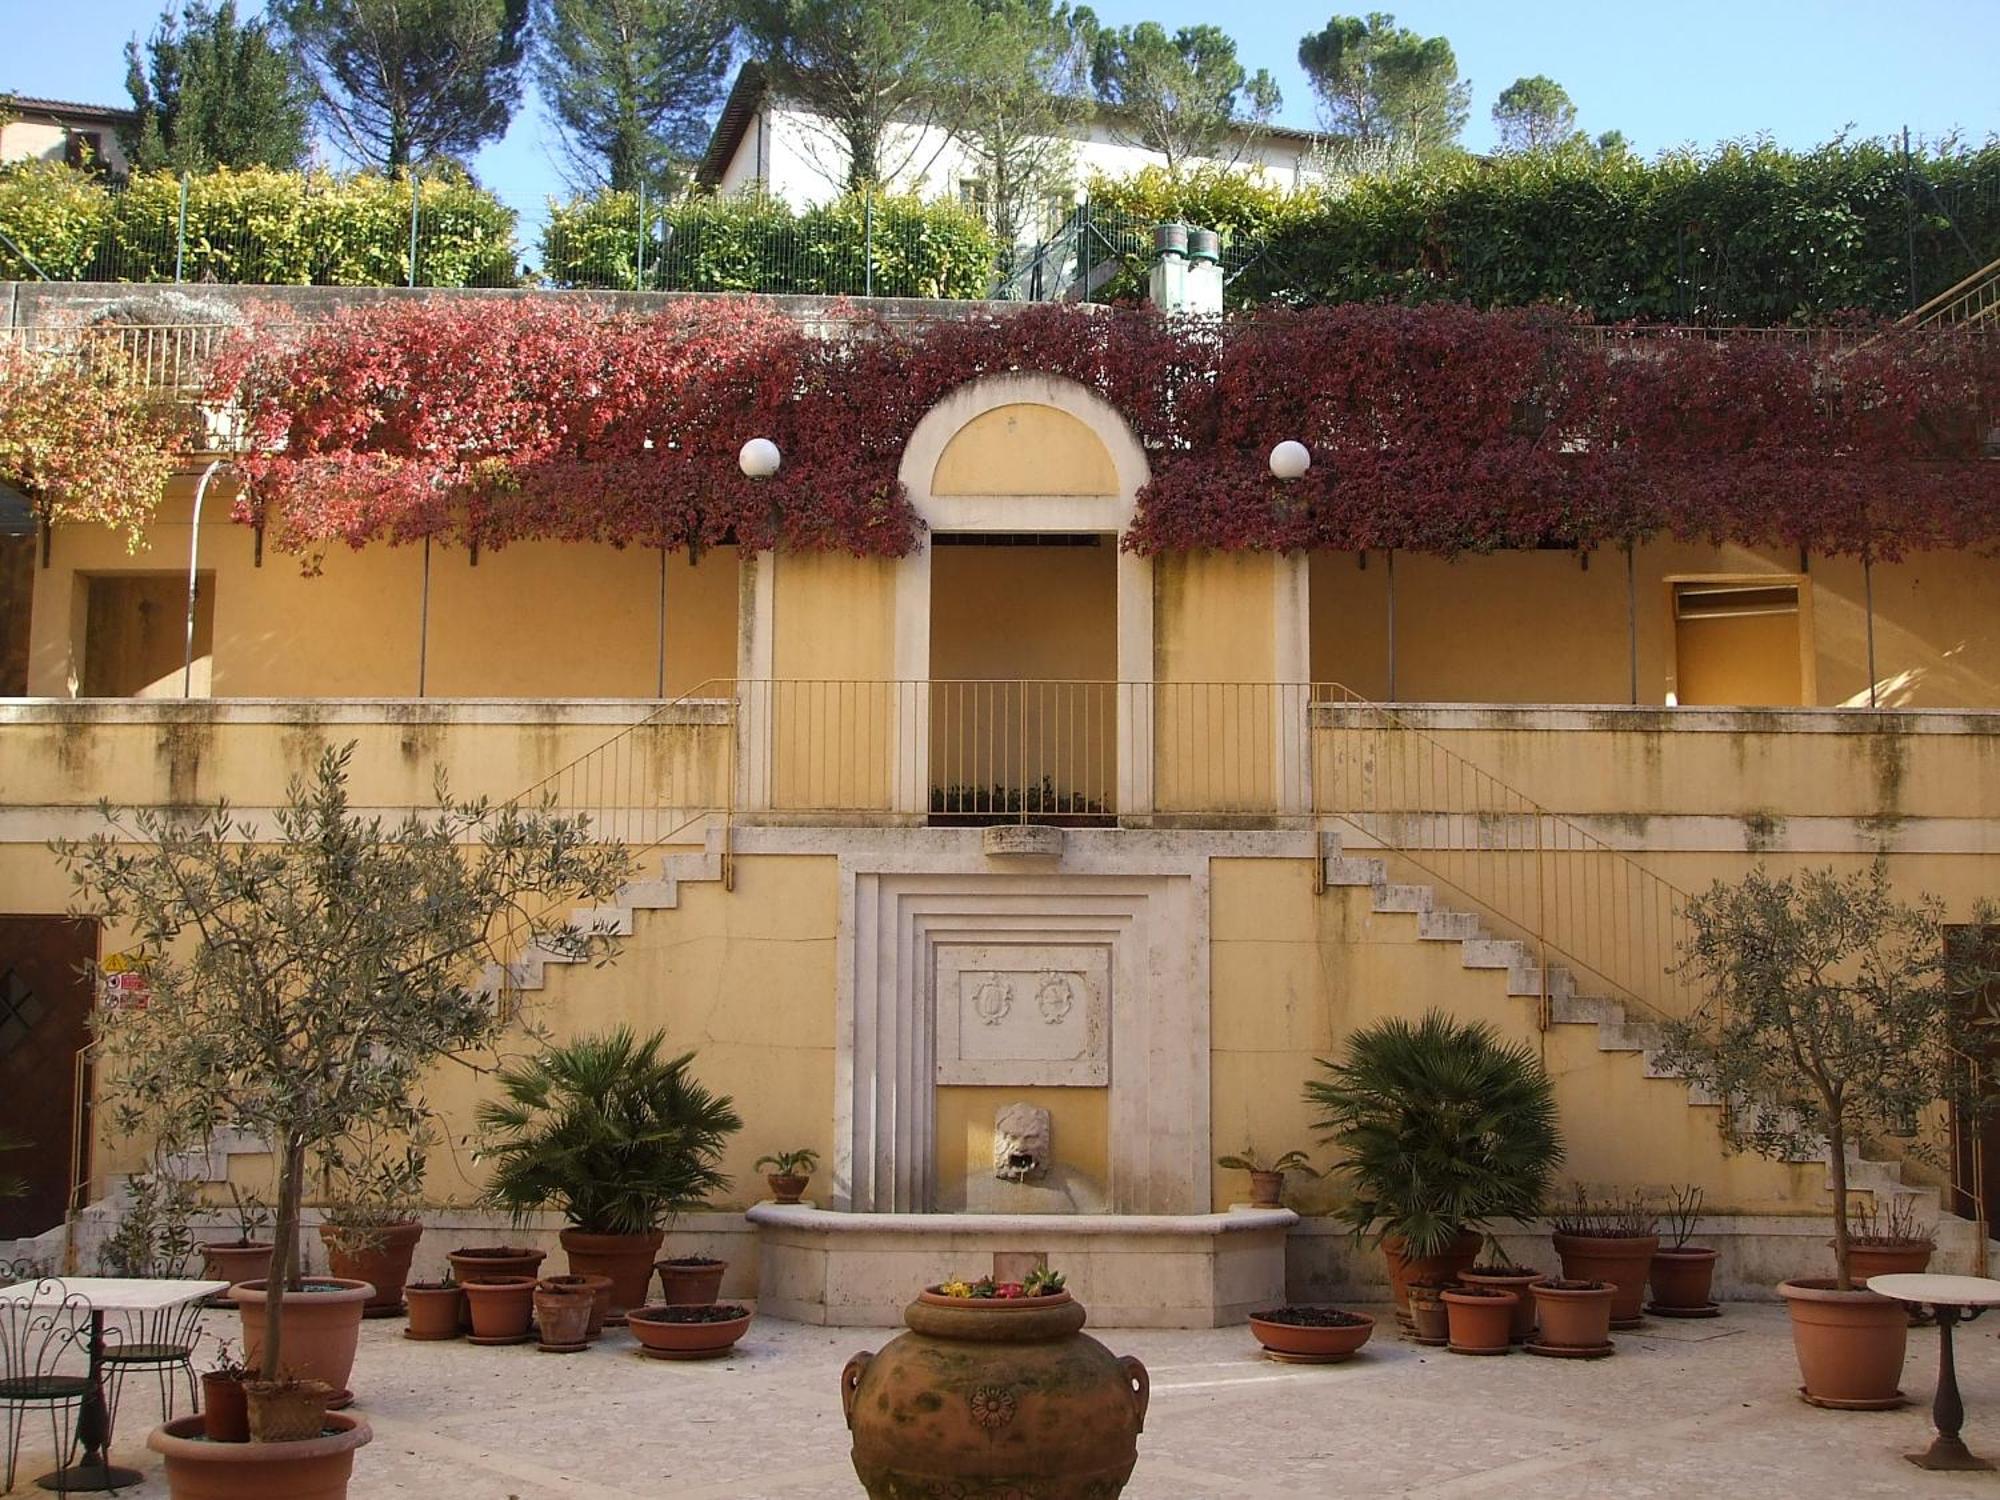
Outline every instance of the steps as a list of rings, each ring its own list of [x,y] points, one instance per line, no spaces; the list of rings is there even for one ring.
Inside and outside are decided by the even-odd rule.
[[[1366,888],[1371,894],[1371,910],[1376,914],[1413,916],[1419,942],[1457,943],[1460,965],[1467,970],[1505,973],[1507,997],[1542,999],[1545,980],[1530,943],[1491,934],[1477,913],[1443,907],[1433,886],[1392,882],[1387,858],[1349,855],[1342,850],[1337,835],[1325,835],[1324,874],[1328,888]],[[1661,1023],[1632,1017],[1623,1001],[1607,996],[1581,993],[1574,973],[1553,963],[1546,977],[1550,1028],[1594,1028],[1597,1051],[1638,1058],[1644,1079],[1684,1090],[1690,1109],[1719,1109],[1725,1101],[1663,1065],[1660,1054],[1665,1031]],[[1965,1222],[1944,1214],[1938,1189],[1905,1184],[1900,1161],[1867,1159],[1851,1149],[1846,1156],[1849,1190],[1911,1203],[1924,1219],[1939,1222],[1941,1244],[1949,1227]],[[1797,1164],[1826,1163],[1830,1190],[1831,1163],[1825,1146],[1816,1151],[1788,1159]]]

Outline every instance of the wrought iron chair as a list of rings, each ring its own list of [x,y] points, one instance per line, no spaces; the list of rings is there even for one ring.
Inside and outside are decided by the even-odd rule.
[[[0,1491],[12,1492],[18,1457],[30,1413],[38,1409],[48,1413],[52,1446],[59,1470],[67,1469],[75,1455],[78,1412],[92,1387],[85,1370],[90,1304],[82,1294],[66,1291],[60,1279],[48,1278],[36,1283],[38,1305],[0,1298],[0,1413],[5,1419],[5,1472]]]
[[[128,1376],[152,1372],[159,1393],[161,1421],[174,1419],[179,1384],[186,1384],[192,1410],[200,1410],[199,1385],[192,1358],[201,1335],[202,1306],[200,1300],[156,1311],[127,1313],[116,1338],[109,1335],[102,1358],[107,1386],[107,1402],[112,1428],[115,1432],[124,1386]]]

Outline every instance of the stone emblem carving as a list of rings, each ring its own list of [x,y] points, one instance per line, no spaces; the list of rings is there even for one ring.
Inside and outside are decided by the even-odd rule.
[[[990,976],[971,993],[970,1006],[976,1016],[986,1026],[997,1026],[1012,1010],[1013,995],[1011,986],[997,976]]]
[[[936,1082],[944,1084],[1035,1086],[1101,1086],[1108,1083],[1111,972],[1109,948],[1094,944],[965,942],[940,944],[932,951],[935,1028]]]
[[[1058,1025],[1069,1016],[1075,1005],[1073,982],[1068,975],[1050,972],[1042,974],[1037,996],[1037,1007],[1046,1025]]]
[[[1052,1130],[1050,1113],[1045,1109],[1024,1103],[1014,1103],[1002,1107],[996,1113],[993,1136],[994,1175],[1001,1180],[1026,1183],[1046,1177],[1052,1157]]]

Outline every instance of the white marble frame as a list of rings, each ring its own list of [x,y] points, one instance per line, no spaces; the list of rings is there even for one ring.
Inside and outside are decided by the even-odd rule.
[[[1111,945],[1104,943],[1045,945],[998,940],[999,934],[967,943],[950,942],[932,933],[929,987],[935,1021],[936,1083],[940,1085],[1035,1087],[1103,1087],[1109,1084],[1110,1009],[1113,986]],[[1054,973],[1081,981],[1081,996],[1073,983],[1070,1009],[1078,1012],[1072,1038],[1081,1032],[1082,1050],[1070,1056],[970,1056],[964,1041],[977,1036],[980,1026],[967,1027],[960,1003],[964,975],[984,972],[1006,974],[1015,980],[1023,1013],[1038,1004],[1041,983]],[[1024,1015],[1031,1037],[1035,1034],[1031,1018]],[[951,994],[946,994],[946,977],[951,979]],[[1061,955],[1042,959],[1029,955]]]
[[[1115,407],[1080,382],[1047,373],[1007,373],[980,377],[954,390],[923,415],[905,447],[898,477],[928,533],[1072,532],[1123,536],[1136,515],[1138,491],[1151,477],[1143,446]],[[934,497],[932,487],[938,463],[952,438],[968,423],[991,410],[1021,404],[1048,406],[1078,419],[1100,440],[1110,457],[1118,493],[1100,496],[995,495]],[[1154,678],[1153,568],[1150,559],[1119,548],[1116,561],[1117,677],[1121,684],[1150,684]],[[895,579],[894,677],[905,684],[930,681],[931,548],[927,539],[898,563]],[[1151,700],[1143,688],[1118,690],[1116,805],[1121,814],[1143,813],[1151,809],[1151,756],[1134,750],[1152,745]],[[929,735],[898,724],[895,739],[906,753],[895,777],[895,811],[909,814],[929,810]]]
[[[1175,870],[1004,875],[858,868],[843,858],[840,962],[836,1006],[836,1089],[832,1203],[837,1210],[924,1213],[933,1208],[935,1165],[935,1019],[930,997],[931,948],[938,942],[1102,943],[1112,958],[1108,1131],[1110,1208],[1119,1213],[1203,1213],[1209,1202],[1208,872],[1204,859]]]

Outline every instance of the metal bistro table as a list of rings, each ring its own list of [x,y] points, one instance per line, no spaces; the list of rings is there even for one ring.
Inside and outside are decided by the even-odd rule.
[[[67,1296],[83,1296],[89,1303],[88,1372],[90,1388],[78,1412],[76,1435],[83,1452],[78,1464],[39,1477],[35,1483],[43,1489],[88,1492],[113,1490],[138,1484],[143,1477],[138,1470],[111,1466],[106,1450],[111,1440],[110,1422],[103,1389],[104,1315],[107,1311],[150,1312],[167,1309],[226,1290],[229,1283],[207,1280],[72,1277],[44,1279],[0,1289],[0,1298],[33,1307],[57,1308]]]
[[[1932,1411],[1936,1436],[1928,1451],[1905,1455],[1911,1463],[1928,1470],[1989,1471],[1996,1465],[1969,1452],[1960,1436],[1964,1412],[1955,1372],[1952,1336],[1955,1324],[1976,1319],[1990,1307],[2000,1306],[2000,1279],[1926,1273],[1877,1275],[1867,1280],[1868,1289],[1893,1300],[1933,1309],[1939,1333],[1939,1370]]]

